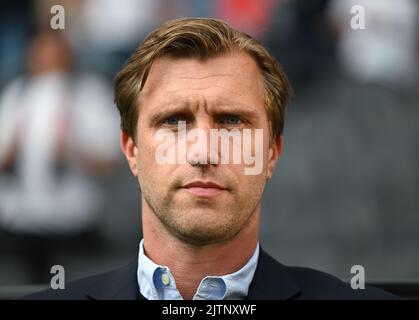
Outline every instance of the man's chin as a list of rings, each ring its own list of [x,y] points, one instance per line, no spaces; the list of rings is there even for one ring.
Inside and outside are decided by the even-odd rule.
[[[189,245],[200,247],[211,245],[224,243],[230,239],[230,237],[217,235],[205,235],[199,234],[201,235],[187,233],[189,234],[182,234],[179,238],[180,240]]]
[[[209,222],[201,221],[201,224],[192,226],[190,225],[186,227],[178,228],[175,232],[177,237],[181,240],[186,243],[195,245],[200,246],[208,245],[225,242],[232,238],[235,234],[231,232],[231,228],[226,228],[226,224],[219,224],[219,220],[217,224]]]

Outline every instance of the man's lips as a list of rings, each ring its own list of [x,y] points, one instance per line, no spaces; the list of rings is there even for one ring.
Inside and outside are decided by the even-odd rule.
[[[225,188],[214,182],[210,181],[193,181],[195,182],[188,183],[181,187],[183,189],[195,195],[203,197],[213,197],[219,194],[223,191],[227,190],[227,188]]]

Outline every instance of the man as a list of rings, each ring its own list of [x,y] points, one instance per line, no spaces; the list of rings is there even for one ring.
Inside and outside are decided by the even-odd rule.
[[[68,284],[65,290],[49,291],[29,297],[37,299],[364,299],[392,298],[391,295],[377,289],[353,290],[349,285],[330,275],[310,269],[284,266],[265,253],[258,243],[261,200],[266,181],[271,178],[282,149],[282,134],[285,109],[291,94],[291,89],[286,77],[278,64],[265,48],[249,36],[235,30],[220,20],[187,18],[168,22],[150,34],[133,54],[116,79],[115,98],[121,117],[121,146],[132,172],[138,179],[141,196],[143,231],[144,238],[140,244],[138,260],[121,269]],[[259,166],[260,170],[249,171],[249,158],[245,151],[252,151],[254,168]],[[219,151],[220,140],[211,141],[214,137],[229,138]],[[163,145],[161,136],[174,137]],[[249,132],[252,139],[244,141]],[[236,160],[237,150],[241,152]]]

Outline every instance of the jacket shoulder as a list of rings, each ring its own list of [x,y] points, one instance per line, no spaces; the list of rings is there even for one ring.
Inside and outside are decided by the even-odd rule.
[[[66,283],[64,289],[48,289],[26,296],[21,299],[25,300],[89,300],[87,293],[91,287],[107,278],[107,277],[110,272],[106,273],[100,274],[80,279]]]
[[[135,299],[138,289],[136,279],[136,262],[132,262],[126,266],[115,270],[95,275],[70,282],[65,284],[65,289],[49,289],[23,297],[24,300],[79,300],[102,299],[118,299],[122,298],[131,299]]]
[[[310,268],[302,267],[292,267],[288,266],[287,269],[291,276],[301,289],[300,294],[295,298],[300,299],[345,299],[362,300],[366,299],[375,300],[379,300],[398,299],[398,297],[380,289],[370,286],[365,285],[365,289],[353,289],[349,284],[330,274]]]
[[[320,300],[364,300],[399,299],[399,298],[380,289],[368,286],[363,289],[354,289],[347,283],[330,274],[310,268],[284,265],[268,254],[262,249],[259,256],[258,265],[251,285],[249,289],[249,299],[262,299],[275,300],[279,299]]]

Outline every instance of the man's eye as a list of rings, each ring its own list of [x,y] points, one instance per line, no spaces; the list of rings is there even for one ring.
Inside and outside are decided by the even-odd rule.
[[[177,116],[171,116],[167,118],[164,121],[165,124],[170,125],[178,125],[179,121],[186,121],[183,117]]]
[[[240,124],[242,122],[240,118],[238,116],[232,115],[228,115],[223,118],[221,122],[224,124],[231,125]]]

